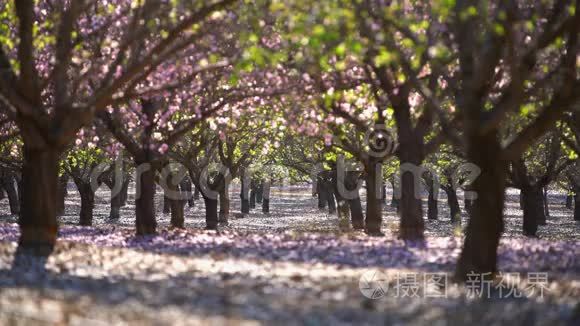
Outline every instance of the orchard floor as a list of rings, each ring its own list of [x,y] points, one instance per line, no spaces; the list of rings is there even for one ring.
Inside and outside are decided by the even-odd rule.
[[[342,324],[487,325],[579,325],[580,318],[580,225],[572,220],[572,211],[563,207],[564,196],[554,193],[550,195],[550,214],[547,225],[539,228],[540,239],[528,239],[521,236],[522,213],[517,202],[518,194],[510,190],[505,214],[506,228],[499,249],[499,268],[504,273],[520,273],[520,281],[511,274],[509,288],[521,291],[522,297],[507,296],[507,289],[491,285],[490,298],[479,298],[472,287],[459,287],[450,280],[461,246],[461,230],[451,227],[443,193],[439,206],[440,220],[426,222],[426,243],[405,243],[396,239],[398,219],[392,207],[385,207],[384,237],[368,237],[358,232],[340,230],[335,216],[319,211],[307,188],[276,188],[272,190],[271,214],[265,216],[258,208],[245,218],[230,218],[230,225],[218,231],[204,231],[203,201],[198,200],[193,208],[186,207],[186,230],[168,230],[169,217],[161,212],[161,197],[157,197],[159,235],[147,237],[135,237],[133,233],[134,214],[131,203],[122,209],[122,219],[114,222],[108,220],[108,191],[99,190],[93,227],[77,227],[80,198],[71,184],[65,215],[61,217],[60,242],[47,262],[31,261],[12,267],[18,232],[16,217],[9,215],[7,199],[0,201],[0,325],[100,325],[281,324],[338,325]],[[377,299],[366,298],[360,288],[361,275],[367,276],[380,274],[385,295]],[[432,274],[449,275],[445,287],[435,289],[424,286]],[[547,276],[542,295],[538,286],[528,276],[528,271]],[[239,211],[239,199],[232,188],[232,215]]]

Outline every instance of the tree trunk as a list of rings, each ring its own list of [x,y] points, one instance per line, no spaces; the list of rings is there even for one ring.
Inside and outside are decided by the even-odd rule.
[[[184,189],[187,187],[186,183],[190,180],[184,175],[181,180],[178,180],[178,176],[175,172],[171,170],[170,166],[166,165],[162,174],[164,179],[161,185],[164,191],[164,206],[168,206],[170,213],[170,226],[176,228],[184,228],[184,207],[188,198],[188,192]]]
[[[349,201],[345,200],[340,200],[338,201],[337,202],[337,212],[339,223],[339,229],[343,231],[348,231],[350,228],[350,218],[351,220],[350,212]]]
[[[119,219],[120,217],[120,211],[122,204],[122,191],[116,194],[111,190],[111,194],[110,201],[111,201],[110,206],[110,210],[109,219]]]
[[[270,200],[264,197],[262,199],[262,212],[266,214],[269,214],[270,210]]]
[[[380,193],[382,188],[381,182],[382,180],[382,163],[378,160],[371,157],[365,166],[366,175],[367,200],[365,226],[366,233],[370,235],[382,235],[381,229],[382,225],[382,202]]]
[[[334,195],[334,186],[330,180],[324,179],[322,181],[322,191],[324,195],[323,195],[328,206],[329,214],[335,214],[336,212],[336,203]]]
[[[351,221],[353,229],[362,230],[364,229],[364,216],[360,197],[356,196],[358,197],[350,200],[349,203],[351,219]]]
[[[136,217],[136,227],[137,235],[145,235],[156,234],[155,202],[154,204],[156,186],[155,179],[155,171],[151,168],[138,173],[136,183],[136,197],[135,201]]]
[[[116,184],[117,180],[115,180],[116,174],[114,173],[108,178],[104,179],[105,184],[109,187],[110,191],[110,208],[109,219],[115,220],[120,218],[120,210],[122,206],[123,189],[123,185],[126,183],[124,179],[119,190],[115,189]]]
[[[353,193],[355,197],[348,199],[348,205],[350,209],[350,213],[351,221],[353,229],[358,230],[364,229],[364,216],[359,192],[360,192],[359,186],[358,182],[360,177],[360,173],[356,172],[347,173],[345,180],[345,187],[348,191]]]
[[[333,193],[337,203],[337,213],[339,224],[339,229],[343,231],[348,231],[350,228],[350,201],[346,199],[343,195],[339,190],[337,174],[337,170],[333,170],[332,173],[331,182],[333,186]],[[349,188],[350,182],[350,176],[347,174],[343,180],[344,184],[343,185],[345,190],[353,190]]]
[[[191,181],[189,178],[185,177],[180,184],[180,186],[183,192],[186,196],[186,200],[189,207],[193,207],[195,206],[195,202],[194,202],[192,185]]]
[[[381,195],[381,199],[384,205],[385,204],[387,203],[387,189],[386,184],[383,183]]]
[[[174,199],[176,200],[171,200],[171,217],[170,222],[172,227],[177,228],[184,228],[184,207],[186,203],[186,200]]]
[[[164,190],[163,201],[163,214],[169,214],[171,211],[171,201],[169,197],[167,196],[166,195]]]
[[[578,192],[577,191],[574,197],[574,220],[576,221],[580,221],[580,193]]]
[[[218,226],[218,201],[219,200],[210,198],[202,193],[205,205],[206,219],[206,229],[211,230],[217,230]]]
[[[81,207],[79,224],[82,226],[91,226],[93,221],[94,197],[94,192],[91,186],[90,182],[86,182],[83,180],[75,180],[81,199]]]
[[[127,201],[128,197],[128,190],[130,182],[130,180],[128,177],[124,179],[123,182],[120,194],[120,203],[122,207],[126,206]]]
[[[52,251],[56,242],[58,226],[57,221],[57,211],[58,175],[60,151],[48,147],[38,148],[33,148],[25,144],[23,150],[22,183],[22,207],[19,222],[21,232],[18,247],[18,253],[30,253],[39,256],[48,256]]]
[[[18,194],[18,191],[15,178],[8,172],[4,172],[2,178],[0,179],[2,186],[6,192],[9,202],[10,210],[12,215],[19,215],[20,211],[20,202]]]
[[[256,202],[258,203],[262,203],[263,197],[264,185],[264,181],[262,180],[261,182],[260,180],[257,186],[256,193]]]
[[[253,187],[252,187],[250,191],[249,206],[252,210],[253,209],[256,207],[256,193]]]
[[[17,192],[19,200],[19,204],[21,208],[22,206],[22,178],[17,175],[15,178],[16,178],[17,183],[18,187],[17,188]]]
[[[200,198],[200,192],[198,187],[196,185],[195,187],[193,197],[194,200],[199,200]]]
[[[450,217],[451,223],[455,224],[456,223],[461,224],[461,212],[456,191],[452,186],[449,186],[444,188],[445,192],[446,192],[447,196],[448,205],[450,209]]]
[[[250,183],[244,175],[242,172],[241,183],[240,191],[241,207],[241,211],[242,215],[245,215],[249,214],[250,210]]]
[[[565,207],[568,209],[572,209],[573,207],[573,203],[575,199],[575,196],[573,195],[568,195],[566,196],[566,200]]]
[[[270,210],[270,195],[271,187],[270,181],[264,181],[261,186],[262,207],[262,212],[266,214],[268,214]]]
[[[428,210],[427,215],[429,220],[437,220],[438,218],[438,191],[435,187],[435,184],[432,180],[428,182]]]
[[[224,225],[228,225],[229,221],[230,207],[230,202],[228,185],[226,185],[220,189],[219,194],[219,208],[220,206],[219,215],[219,223]]]
[[[170,208],[171,214],[170,223],[172,227],[177,228],[184,228],[184,209],[186,202],[185,196],[182,198],[178,198],[170,199]],[[177,192],[181,192],[177,185],[174,185],[170,182],[168,182],[168,186],[171,187],[171,190]]]
[[[467,214],[470,218],[472,216],[474,204],[474,200],[468,198],[464,196],[464,207]],[[472,189],[471,187],[467,187],[465,188],[464,189],[464,193],[468,191],[472,191]]]
[[[390,206],[397,209],[397,211],[399,211],[400,203],[399,197],[398,199],[397,196],[396,184],[394,180],[392,182],[391,180],[392,190],[392,197]]]
[[[494,133],[481,137],[476,131],[474,134],[469,136],[467,159],[481,169],[481,173],[473,183],[473,189],[478,196],[473,204],[472,213],[467,228],[463,248],[456,267],[456,278],[466,280],[468,273],[473,272],[478,274],[487,273],[495,274],[497,270],[497,251],[500,237],[504,227],[503,218],[503,213],[505,194],[505,186],[507,174],[507,162],[498,160],[497,153],[501,153],[501,147]]]
[[[542,188],[537,187],[533,186],[522,187],[521,194],[522,194],[523,214],[523,234],[529,237],[536,237],[539,222],[542,220],[542,216],[544,213]]]
[[[422,175],[412,173],[411,171],[407,172],[402,167],[401,172],[401,190],[400,213],[401,218],[400,231],[400,238],[404,240],[423,240],[424,224],[422,213],[422,204],[421,197],[419,194],[420,189],[415,189],[416,178],[420,178]],[[415,167],[419,167],[422,160],[409,154],[407,155],[402,155],[401,162],[408,163]]]
[[[316,176],[312,177],[311,178],[311,191],[312,197],[313,197],[317,196],[318,190],[318,181]]]
[[[543,194],[544,214],[544,219],[540,221],[539,222],[540,225],[546,225],[546,219],[548,219],[550,218],[549,207],[549,196],[547,187],[544,187],[543,190]]]
[[[328,202],[326,193],[325,192],[322,185],[323,183],[323,181],[322,180],[318,180],[317,183],[317,189],[318,207],[321,211],[322,210],[326,208]]]

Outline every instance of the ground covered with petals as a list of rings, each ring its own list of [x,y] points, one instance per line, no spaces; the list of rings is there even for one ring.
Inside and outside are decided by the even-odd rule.
[[[126,324],[166,325],[205,323],[219,324],[260,323],[314,324],[450,324],[573,325],[580,321],[580,226],[573,221],[572,212],[562,206],[563,197],[557,194],[551,196],[551,215],[546,226],[540,228],[540,240],[521,237],[521,212],[515,200],[516,194],[508,193],[509,200],[506,210],[506,230],[499,249],[499,268],[504,273],[512,273],[508,288],[522,296],[507,296],[495,283],[489,293],[479,298],[472,287],[458,286],[451,282],[452,272],[461,248],[462,232],[450,225],[443,197],[440,204],[440,220],[426,222],[427,238],[424,243],[406,243],[396,238],[397,218],[393,208],[385,207],[384,237],[368,237],[358,232],[339,230],[337,217],[319,211],[306,189],[287,188],[273,191],[271,214],[265,215],[257,211],[244,218],[232,218],[229,225],[217,232],[203,230],[203,202],[198,200],[195,207],[187,209],[186,230],[168,229],[168,216],[159,212],[160,231],[156,236],[136,237],[133,233],[132,206],[124,207],[121,220],[107,221],[107,193],[102,191],[95,210],[95,227],[74,226],[78,221],[78,197],[72,187],[68,201],[67,212],[62,218],[58,245],[47,261],[26,260],[16,267],[12,264],[18,236],[17,218],[8,215],[5,199],[0,203],[4,214],[0,219],[0,324],[83,324],[87,325]],[[361,277],[379,272],[383,292],[375,299],[367,298],[361,290]],[[527,278],[529,272],[548,275],[542,294]],[[426,282],[430,274],[449,277],[443,286],[433,293]],[[239,211],[239,202],[233,192],[233,212]]]

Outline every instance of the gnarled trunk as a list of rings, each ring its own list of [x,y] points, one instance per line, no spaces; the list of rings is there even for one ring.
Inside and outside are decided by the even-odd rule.
[[[382,235],[381,229],[382,225],[382,202],[381,198],[382,180],[382,163],[378,160],[372,157],[365,165],[366,174],[367,202],[366,210],[365,229],[367,234],[372,235]]]
[[[60,151],[49,147],[32,147],[25,144],[23,150],[22,183],[22,203],[19,222],[21,232],[18,247],[20,254],[25,252],[40,256],[48,256],[52,251],[56,242],[58,226],[57,221],[57,213],[58,175]]]
[[[155,202],[154,204],[156,186],[155,179],[155,172],[151,167],[137,173],[135,207],[136,211],[136,229],[137,235],[143,235],[156,234]]]
[[[481,136],[476,133],[469,137],[467,159],[481,169],[481,173],[473,183],[473,189],[477,195],[477,199],[473,203],[472,213],[467,228],[463,248],[456,267],[456,278],[465,280],[468,273],[473,272],[478,274],[487,273],[495,274],[497,270],[497,251],[500,237],[504,227],[503,218],[503,213],[507,172],[507,162],[498,160],[497,155],[502,149],[495,134],[491,133],[486,136]]]
[[[542,188],[535,186],[526,186],[521,189],[522,198],[523,214],[523,231],[524,235],[531,237],[536,237],[538,225],[542,219],[545,220],[544,213]]]

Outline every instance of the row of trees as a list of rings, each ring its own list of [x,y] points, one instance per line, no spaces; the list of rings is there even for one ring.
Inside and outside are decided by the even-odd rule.
[[[304,4],[297,0],[293,7],[277,8],[285,18],[301,28],[288,31],[287,38],[290,44],[304,42],[298,34],[307,33],[310,47],[295,47],[299,53],[291,56],[294,62],[298,56],[325,99],[312,107],[323,107],[323,111],[344,119],[350,130],[364,130],[364,126],[394,122],[399,146],[395,153],[403,164],[419,165],[438,143],[445,140],[461,152],[467,161],[476,165],[482,172],[470,187],[478,195],[473,205],[463,249],[456,272],[459,278],[471,271],[479,273],[496,272],[497,248],[503,227],[504,191],[507,184],[510,162],[521,160],[523,154],[563,117],[565,112],[574,112],[578,106],[578,93],[573,91],[579,86],[577,55],[580,20],[577,2],[567,1],[464,1],[458,0],[423,3],[411,1],[332,1],[316,5],[317,19],[305,19],[294,14]],[[422,239],[423,225],[420,202],[414,194],[413,175],[403,173],[401,207],[401,237],[405,239]],[[366,83],[356,86],[357,94],[370,93],[369,98],[377,107],[368,115],[360,114],[349,95],[351,88],[341,92],[338,86],[347,84],[362,74]],[[386,156],[362,155],[359,159],[364,166],[366,174],[370,177]],[[347,148],[343,139],[339,137],[338,143]],[[367,183],[369,189],[379,188]]]

